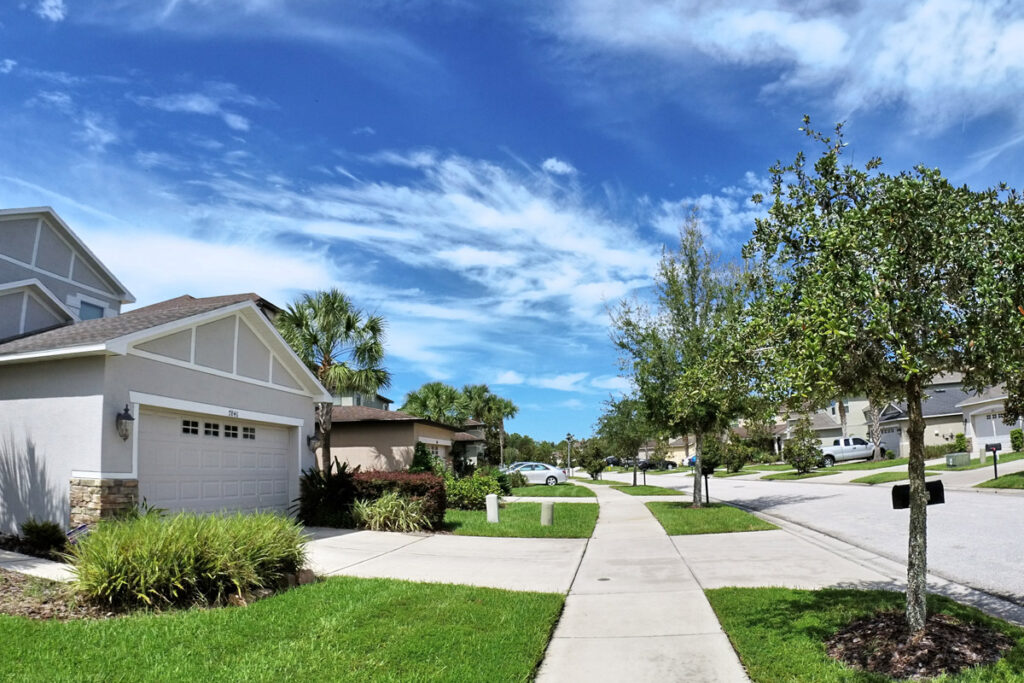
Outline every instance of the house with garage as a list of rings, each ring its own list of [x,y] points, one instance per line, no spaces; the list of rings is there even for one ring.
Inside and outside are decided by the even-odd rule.
[[[1005,454],[1012,451],[1010,432],[1015,429],[1024,428],[1024,420],[1019,418],[1008,425],[1005,421],[1005,404],[1007,393],[1004,386],[1001,385],[987,389],[979,394],[970,395],[955,405],[959,408],[970,453],[974,457],[985,457],[986,447],[998,443],[1000,447],[999,453]]]
[[[453,457],[463,457],[471,451],[478,458],[477,444],[482,453],[483,435],[455,428],[445,424],[399,411],[387,410],[367,406],[335,405],[332,411],[331,458],[352,468],[358,466],[364,471],[403,471],[411,465],[416,444],[424,443],[433,455],[444,460],[450,468],[453,464]]]
[[[284,510],[298,494],[299,473],[314,462],[306,440],[314,434],[314,404],[331,398],[276,331],[271,321],[278,308],[253,293],[197,299],[187,295],[122,313],[121,306],[135,299],[50,207],[0,211],[0,429],[0,532],[12,532],[29,516],[73,525],[95,521],[144,499],[151,505],[170,510]]]

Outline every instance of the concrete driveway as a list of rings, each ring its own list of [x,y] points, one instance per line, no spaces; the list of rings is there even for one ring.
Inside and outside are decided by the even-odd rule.
[[[587,539],[540,539],[475,537],[440,534],[408,534],[316,528],[308,528],[313,538],[308,546],[311,569],[317,574],[399,579],[440,583],[453,583],[515,590],[565,593],[569,590],[587,544]]]

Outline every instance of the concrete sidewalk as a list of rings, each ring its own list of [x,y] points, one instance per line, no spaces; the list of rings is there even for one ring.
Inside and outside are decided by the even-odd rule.
[[[602,508],[599,519],[567,598],[565,607],[539,672],[537,681],[747,681],[746,674],[715,616],[699,584],[670,539],[640,499],[603,486],[593,486]]]
[[[71,581],[73,577],[70,566],[63,563],[34,557],[10,551],[0,550],[0,569],[17,572],[51,580],[66,582]]]

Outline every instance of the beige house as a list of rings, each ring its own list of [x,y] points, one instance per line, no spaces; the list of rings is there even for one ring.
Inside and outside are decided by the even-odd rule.
[[[276,331],[270,320],[279,309],[252,293],[199,299],[187,295],[121,314],[121,305],[135,300],[51,208],[0,211],[0,320],[4,325],[0,347],[0,532],[11,532],[29,516],[73,525],[102,518],[143,498],[152,505],[170,510],[284,510],[298,494],[299,473],[314,463],[305,439],[314,433],[313,403],[331,398]]]
[[[331,457],[352,467],[359,466],[364,471],[398,471],[406,469],[411,465],[415,446],[418,442],[424,443],[433,455],[442,458],[450,467],[452,463],[452,452],[457,442],[471,444],[482,441],[482,437],[423,418],[401,412],[363,406],[336,406],[332,410]]]
[[[1024,422],[1020,419],[1010,425],[1004,422],[1005,401],[1007,396],[1004,386],[991,387],[980,394],[970,396],[956,405],[960,410],[965,433],[972,456],[984,456],[986,446],[996,443],[1000,444],[1000,453],[1005,454],[1012,451],[1010,433],[1014,429],[1024,428]]]

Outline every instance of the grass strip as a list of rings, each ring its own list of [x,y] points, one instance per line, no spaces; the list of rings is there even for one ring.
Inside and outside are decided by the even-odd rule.
[[[700,508],[693,508],[689,502],[654,501],[645,504],[669,535],[688,535],[741,532],[777,529],[777,527],[743,510],[719,503],[706,504]]]
[[[793,470],[793,467],[787,464],[768,464],[764,465],[749,465],[745,468],[756,471],[772,471],[777,472]]]
[[[865,461],[836,465],[828,469],[831,471],[871,470],[905,465],[909,462],[909,458],[898,458],[878,461]]]
[[[761,480],[798,480],[824,476],[826,476],[834,472],[818,470],[801,474],[796,472],[782,472],[761,477]]]
[[[83,680],[217,681],[276,680],[410,681],[529,680],[540,661],[565,599],[562,595],[388,580],[336,577],[262,600],[243,608],[180,611],[163,614],[144,614],[109,620],[43,621],[0,615],[0,642],[4,643],[4,679],[23,681]]]
[[[645,496],[652,495],[656,496],[667,495],[684,495],[682,491],[673,489],[648,485],[639,485],[635,486],[625,485],[620,485],[613,487],[617,490],[630,495],[639,496]]]
[[[986,467],[992,467],[991,457],[987,457],[985,462],[981,462],[980,458],[972,458],[967,466],[953,467],[947,467],[945,464],[925,466],[927,470],[940,471],[962,471],[980,469]],[[1010,462],[1024,458],[1024,453],[1010,453],[1005,455],[1000,455],[998,461],[999,464]]]
[[[445,527],[455,535],[472,536],[533,538],[588,538],[592,535],[598,515],[599,505],[595,503],[555,503],[552,526],[540,526],[540,503],[509,503],[502,506],[499,513],[500,523],[493,524],[486,521],[486,511],[446,510]]]
[[[759,683],[778,683],[794,681],[880,683],[891,679],[855,670],[828,657],[823,641],[853,620],[881,610],[904,610],[905,597],[901,592],[828,589],[815,591],[778,588],[720,588],[705,592],[722,626],[745,666],[752,681]],[[1018,642],[1000,661],[990,665],[969,669],[956,676],[940,679],[947,683],[1024,680],[1024,630],[938,595],[928,595],[928,614],[942,612],[964,621],[981,623],[1007,634]]]
[[[713,475],[714,477],[719,478],[726,478],[745,475],[749,475],[759,473],[756,471],[744,469],[737,472],[729,472],[726,470],[716,470]]]
[[[572,484],[559,484],[554,486],[538,485],[519,487],[513,488],[511,495],[515,496],[536,497],[597,497],[594,492],[586,488]]]
[[[578,481],[582,481],[590,484],[603,485],[614,485],[621,486],[622,482],[615,480],[606,480],[604,479],[594,480],[588,477],[574,477],[571,479]]]
[[[861,483],[871,485],[909,479],[909,474],[906,472],[881,472],[851,480],[851,483]]]
[[[1024,489],[1024,472],[1018,472],[1006,475],[977,484],[976,487],[983,488],[1010,489]]]

